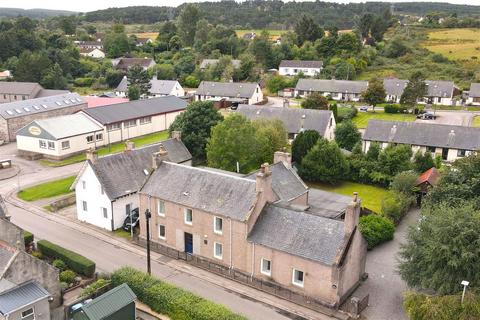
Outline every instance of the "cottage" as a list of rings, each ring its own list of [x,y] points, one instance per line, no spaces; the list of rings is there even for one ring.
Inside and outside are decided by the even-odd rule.
[[[43,119],[64,115],[72,114],[88,107],[86,103],[77,93],[67,93],[52,96],[8,103],[0,104],[0,141],[3,134],[6,142],[15,141],[16,137],[16,132],[23,127],[33,121]]]
[[[248,105],[240,105],[237,110],[238,113],[243,115],[251,120],[260,119],[276,119],[281,120],[288,133],[290,139],[295,139],[297,134],[306,130],[316,130],[323,138],[330,140],[334,140],[334,132],[336,124],[332,111],[320,110],[299,109],[295,108],[284,108],[260,106]]]
[[[312,77],[320,74],[323,67],[323,61],[294,60],[282,60],[279,66],[279,75],[288,76],[295,76],[301,73],[306,76],[310,76]]]
[[[480,83],[472,83],[470,88],[467,100],[467,104],[474,105],[480,105]]]
[[[144,45],[153,43],[152,39],[150,38],[137,38],[136,41],[136,46],[139,47],[144,46]]]
[[[40,84],[31,82],[9,82],[0,81],[0,103],[7,103],[11,102],[27,100],[37,98],[46,97],[54,95],[70,93],[66,90],[54,90],[44,89]]]
[[[200,69],[204,70],[205,69],[211,66],[218,64],[219,60],[220,59],[203,59],[200,64]],[[231,63],[235,69],[236,69],[240,68],[241,64],[241,60],[233,59],[232,58]]]
[[[96,41],[75,41],[75,42],[81,50],[82,49],[98,49],[103,51],[104,47],[104,45],[102,41],[100,40]]]
[[[404,122],[373,120],[369,120],[366,130],[363,136],[363,151],[367,152],[372,143],[379,143],[383,149],[390,144],[405,144],[411,146],[413,153],[430,151],[434,156],[439,155],[444,161],[452,161],[467,156],[480,150],[480,128],[461,126],[412,122]]]
[[[295,90],[295,95],[298,96],[303,97],[307,96],[313,92],[317,92],[325,96],[331,96],[331,98],[335,100],[358,101],[360,100],[362,92],[366,90],[368,86],[368,81],[331,80],[313,79],[300,79],[297,84]]]
[[[178,81],[174,80],[159,80],[155,75],[150,82],[151,88],[150,86],[148,97],[152,97],[171,96],[181,97],[185,96],[185,91]],[[125,75],[115,90],[115,95],[122,97],[126,97],[128,94],[128,80]]]
[[[0,320],[24,320],[28,319],[43,320],[50,320],[50,312],[49,303],[50,295],[37,281],[29,281],[13,287],[2,292],[0,291]]]
[[[195,93],[195,101],[215,100],[224,99],[227,101],[240,102],[248,104],[255,104],[263,101],[263,93],[258,83],[251,83],[229,82],[226,83],[220,82],[202,81],[197,89]]]
[[[425,96],[417,102],[422,103],[446,105],[455,105],[456,102],[453,99],[459,92],[452,81],[425,80],[425,83],[427,87],[427,92]],[[383,83],[387,94],[386,101],[394,103],[399,103],[404,90],[408,83],[408,80],[404,80],[392,78],[384,79]]]
[[[125,71],[128,71],[131,67],[135,66],[139,66],[143,68],[143,70],[146,70],[156,65],[155,61],[153,59],[144,57],[146,58],[124,58],[112,59],[112,64],[113,68]]]
[[[82,56],[86,56],[98,59],[105,58],[105,53],[101,49],[95,48],[80,48],[80,53]]]
[[[181,141],[180,133],[176,132],[174,138],[166,140],[160,143],[141,148],[135,150],[132,142],[126,142],[125,152],[98,158],[95,152],[87,152],[87,159],[71,188],[75,190],[77,210],[77,219],[108,230],[115,230],[121,227],[126,217],[130,215],[133,210],[138,209],[139,202],[137,193],[151,172],[154,167],[153,157],[160,152],[168,152],[168,159],[173,162],[191,165],[192,156]]]
[[[405,80],[393,78],[387,78],[383,80],[383,84],[386,92],[386,101],[392,103],[400,103],[400,99],[402,95],[404,90],[408,83],[408,80]]]

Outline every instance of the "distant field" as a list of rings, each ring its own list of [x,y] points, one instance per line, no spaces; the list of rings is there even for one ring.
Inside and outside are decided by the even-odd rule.
[[[423,47],[433,52],[441,54],[453,60],[459,60],[480,59],[480,29],[469,29],[457,28],[455,29],[444,29],[428,32],[428,40],[423,43]]]
[[[263,30],[261,29],[251,29],[249,30],[235,30],[236,33],[239,38],[243,37],[246,33],[252,33],[252,32],[258,35],[260,35],[261,34]],[[268,29],[265,31],[267,31],[270,37],[270,38],[275,39],[279,37],[283,34],[289,31],[287,30],[278,30]]]
[[[142,33],[133,33],[128,35],[134,35],[138,38],[150,38],[151,40],[155,40],[157,37],[159,33],[157,32],[146,32]]]

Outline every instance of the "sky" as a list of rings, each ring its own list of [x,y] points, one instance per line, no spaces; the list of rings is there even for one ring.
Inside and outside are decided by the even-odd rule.
[[[118,0],[114,1],[100,0],[85,0],[81,1],[67,0],[45,0],[41,1],[35,0],[0,0],[0,7],[21,8],[25,9],[38,8],[66,10],[81,12],[90,11],[112,7],[121,7],[141,5],[158,6],[177,6],[185,2],[198,2],[203,0]],[[480,5],[480,0],[413,0],[390,0],[387,2],[429,2],[433,1],[460,4]],[[339,0],[335,1],[327,0],[322,1],[346,3],[351,2],[365,2],[365,0]]]

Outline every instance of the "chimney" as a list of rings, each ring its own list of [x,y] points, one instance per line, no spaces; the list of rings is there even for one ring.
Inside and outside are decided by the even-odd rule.
[[[354,192],[353,200],[351,204],[349,204],[347,208],[345,213],[344,226],[344,231],[346,234],[350,234],[354,230],[356,226],[358,226],[360,214],[361,201],[358,197],[358,193]]]
[[[292,157],[290,153],[283,151],[276,151],[274,154],[274,164],[278,163],[279,162],[283,162],[286,168],[287,167],[288,169],[292,168]]]
[[[86,159],[90,161],[93,164],[95,164],[98,158],[98,155],[96,150],[92,148],[91,148],[87,150],[86,155]]]
[[[272,175],[269,164],[265,163],[261,165],[261,169],[259,173],[257,173],[256,178],[256,192],[268,192],[272,190]]]
[[[135,145],[133,141],[127,140],[125,143],[125,147],[124,151],[127,152],[128,152],[132,151],[135,147]]]
[[[168,152],[167,151],[163,145],[164,144],[160,144],[159,149],[159,151],[152,154],[152,169],[156,169],[160,166],[163,161],[167,159]]]
[[[179,141],[181,141],[181,131],[172,131],[171,136],[171,138],[175,139]]]

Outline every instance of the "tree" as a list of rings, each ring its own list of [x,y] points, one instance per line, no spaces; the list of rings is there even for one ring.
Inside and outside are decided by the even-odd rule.
[[[359,227],[360,231],[364,237],[367,242],[368,250],[370,250],[382,243],[393,239],[394,235],[395,227],[393,223],[389,219],[378,214],[370,214],[370,215],[361,217],[359,223]]]
[[[434,167],[434,161],[431,152],[423,152],[419,151],[415,154],[413,162],[413,169],[418,173],[422,173],[433,167]]]
[[[343,148],[351,151],[356,144],[361,141],[361,134],[351,120],[346,120],[336,126],[335,131],[335,140],[340,148]]]
[[[268,163],[273,163],[274,159],[274,152],[283,150],[283,148],[287,146],[287,133],[282,121],[275,119],[270,120],[264,119],[258,119],[251,122],[255,129],[255,136],[258,149],[255,153],[258,157],[257,164]]]
[[[128,86],[135,86],[139,89],[140,95],[141,96],[148,95],[149,91],[151,87],[150,78],[147,71],[142,68],[142,67],[138,65],[133,65],[128,71],[127,80],[128,78]]]
[[[410,107],[414,107],[419,99],[423,97],[427,94],[427,87],[423,76],[421,72],[417,71],[411,75],[408,83],[403,92],[400,99],[400,104]]]
[[[299,133],[296,137],[292,144],[292,159],[296,164],[301,165],[302,160],[309,151],[315,146],[317,142],[320,137],[320,135],[317,131],[313,130],[307,130]]]
[[[385,149],[380,152],[378,159],[379,164],[378,171],[383,173],[392,177],[400,172],[409,170],[411,165],[410,158],[411,160],[412,154],[411,147],[408,145],[397,145],[389,144]]]
[[[463,203],[458,205],[448,204],[441,204],[422,208],[422,219],[419,220],[418,225],[410,229],[407,236],[407,242],[401,248],[400,253],[401,261],[399,267],[400,274],[410,287],[433,290],[440,294],[452,294],[461,290],[460,282],[467,279],[474,284],[480,283],[480,264],[478,258],[480,254],[480,211],[471,203]]]
[[[267,79],[266,86],[270,93],[275,94],[279,91],[284,89],[284,88],[288,86],[287,80],[282,76],[278,75],[273,75]]]
[[[44,75],[45,71],[50,69],[51,63],[47,55],[44,51],[32,53],[29,51],[23,51],[20,55],[18,60],[16,66],[14,77],[15,81],[30,82],[40,82]]]
[[[317,92],[312,92],[301,104],[302,108],[306,109],[327,110],[328,108],[328,99],[324,97],[324,96]]]
[[[200,18],[200,14],[199,10],[197,6],[192,4],[187,4],[181,11],[178,18],[177,26],[178,34],[182,40],[185,46],[193,46],[194,42],[195,35],[197,23]]]
[[[414,193],[414,189],[418,176],[415,172],[411,171],[405,171],[398,173],[393,179],[390,188],[394,191],[405,194],[406,195],[413,195]]]
[[[224,119],[223,116],[215,109],[212,102],[194,102],[189,105],[184,112],[177,116],[170,127],[170,131],[176,130],[182,132],[182,140],[194,158],[199,159],[204,159],[206,155],[205,148],[211,133],[211,128]]]
[[[48,70],[47,70],[40,83],[46,88],[51,89],[66,89],[67,87],[67,79],[63,76],[63,72],[60,66],[56,63],[53,67]]]
[[[165,80],[171,80],[176,79],[176,74],[173,65],[169,64],[159,64],[155,66],[156,75],[158,79]]]
[[[112,26],[112,29],[105,35],[104,44],[105,51],[107,56],[111,58],[116,58],[125,55],[130,49],[130,44],[123,25],[117,24]]]
[[[397,38],[393,38],[393,39],[389,41],[388,45],[385,48],[383,53],[386,57],[391,58],[398,58],[403,56],[408,52],[408,48],[401,39]]]
[[[317,39],[321,39],[324,35],[324,30],[314,21],[312,17],[306,15],[302,15],[295,25],[295,32],[298,37],[298,44],[302,46],[305,41],[315,42]]]
[[[335,142],[329,142],[322,138],[317,141],[315,146],[311,149],[303,159],[299,171],[299,173],[302,178],[308,181],[322,182],[324,183],[335,184],[348,175],[348,171],[349,169],[348,164],[343,154]]]
[[[169,43],[171,38],[176,34],[177,30],[177,28],[174,22],[170,21],[165,21],[160,28],[159,33],[157,39],[157,41],[162,42]]]
[[[74,35],[76,31],[76,20],[75,16],[70,16],[68,17],[60,17],[59,20],[59,26],[66,35]]]
[[[378,79],[374,78],[376,79],[373,79],[369,82],[368,87],[362,94],[362,99],[373,107],[373,111],[375,112],[375,106],[378,104],[385,102],[386,94],[385,88],[384,87],[383,82]]]
[[[255,56],[256,61],[261,64],[267,69],[277,67],[278,63],[276,66],[273,56],[273,47],[268,33],[265,29],[260,35],[255,37],[250,45],[250,49],[251,53]]]
[[[128,87],[128,91],[127,95],[130,101],[139,100],[141,95],[139,87],[136,85],[131,85]]]

